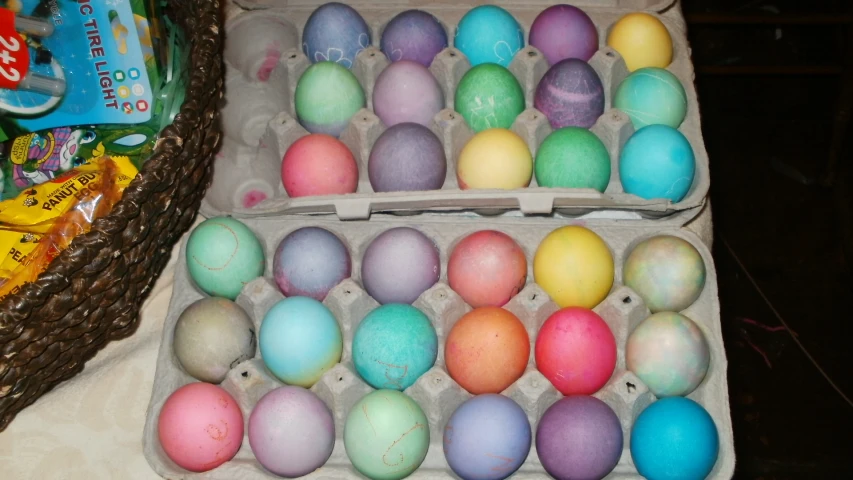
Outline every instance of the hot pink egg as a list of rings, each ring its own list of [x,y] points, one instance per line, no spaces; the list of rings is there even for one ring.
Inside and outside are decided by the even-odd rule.
[[[355,193],[358,183],[358,168],[352,153],[344,143],[330,135],[322,134],[309,134],[294,142],[288,149],[283,158],[281,171],[283,186],[290,197]]]
[[[493,306],[499,307],[505,304],[525,286],[527,272],[527,261],[523,251],[514,240],[504,233],[492,230],[484,230],[472,234],[466,237],[455,246],[449,260],[447,274],[450,287],[455,291],[472,307]]]
[[[231,395],[220,387],[206,383],[198,382],[186,385],[175,391],[166,401],[162,408],[158,422],[158,433],[160,442],[167,456],[181,467],[194,472],[201,472],[213,469],[228,461],[235,456],[242,443],[244,428],[243,415],[238,405]]]

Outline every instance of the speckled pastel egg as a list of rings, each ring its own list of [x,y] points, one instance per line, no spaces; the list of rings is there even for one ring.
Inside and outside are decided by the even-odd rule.
[[[348,249],[338,237],[330,231],[317,227],[303,227],[290,233],[278,244],[273,261],[273,273],[275,281],[285,296],[307,296],[320,301],[324,300],[328,292],[351,274],[351,261]]]
[[[625,192],[647,199],[667,199],[673,202],[679,202],[686,196],[693,182],[695,171],[695,159],[693,150],[687,138],[680,131],[665,125],[649,125],[638,130],[627,141],[620,155],[619,169],[621,182]]]
[[[291,478],[304,476],[323,466],[330,456],[334,447],[335,439],[335,427],[332,413],[322,400],[312,392],[301,387],[283,386],[270,391],[259,400],[252,410],[248,423],[248,439],[255,458],[268,470],[276,475]]]
[[[607,40],[607,45],[619,52],[626,64],[629,71],[634,71],[641,68],[654,67],[665,68],[672,62],[673,52],[672,39],[665,25],[657,18],[650,14],[641,12],[634,12],[621,17],[611,28]]]
[[[411,474],[421,465],[427,454],[430,440],[429,423],[419,404],[408,396],[395,390],[376,390],[366,395],[353,406],[347,418],[344,431],[344,443],[347,455],[355,468],[363,475],[374,480],[399,480]]]
[[[676,236],[660,235],[641,241],[630,253],[624,265],[623,277],[625,285],[635,291],[643,300],[651,312],[668,311],[678,312],[687,308],[699,298],[704,287],[706,278],[706,266],[699,251],[689,242]]]
[[[545,57],[550,66],[566,59],[573,58],[588,61],[598,49],[598,35],[595,25],[588,15],[580,9],[571,5],[561,4],[549,7],[542,11],[536,18],[530,28],[529,39],[530,45],[536,47]]]
[[[712,470],[717,460],[719,449],[719,438],[717,428],[713,419],[703,407],[694,401],[684,397],[672,397],[657,400],[640,413],[631,430],[630,447],[632,459],[640,475],[650,480],[704,480]]]
[[[335,318],[329,309],[320,302],[309,297],[297,297],[285,298],[277,303],[266,313],[260,328],[259,337],[260,352],[267,367],[278,379],[287,384],[308,388],[318,381],[324,373],[338,363],[341,357],[343,345],[341,330]]]
[[[461,114],[470,128],[475,132],[479,132],[492,128],[510,128],[518,115],[525,109],[524,91],[515,76],[507,68],[491,63],[487,63],[472,68],[465,73],[459,83],[455,92],[454,109]]]
[[[554,64],[546,73],[538,85],[534,96],[534,106],[547,117],[552,127],[556,129],[571,126],[589,128],[593,126],[599,117],[603,114],[605,101],[603,85],[598,75],[592,67],[584,61],[579,59],[567,59]]]
[[[611,163],[609,153],[600,139],[587,129],[576,127],[566,127],[554,131],[545,138],[535,155],[534,170],[538,186],[557,188],[591,188],[604,193],[611,176]]]
[[[654,124],[662,124],[675,128],[679,127],[685,118],[687,109],[687,98],[684,88],[678,78],[670,72],[661,68],[649,67],[636,70],[627,77],[619,86],[613,99],[613,107],[624,111],[630,118],[635,129]]]
[[[592,308],[604,300],[612,287],[614,276],[614,263],[612,255],[605,242],[594,232],[584,227],[571,225],[558,228],[547,235],[539,245],[535,254],[533,269],[535,281],[559,307],[578,306],[588,308]]]
[[[371,311],[359,324],[355,332],[352,347],[353,362],[359,375],[374,388],[383,389],[404,390],[414,384],[416,380],[433,366],[437,356],[438,340],[436,332],[426,315],[415,307],[405,304],[385,304]]]
[[[157,432],[160,443],[166,455],[180,467],[193,472],[202,472],[211,470],[232,459],[240,448],[243,439],[244,425],[243,416],[238,404],[228,392],[217,386],[207,383],[198,382],[184,385],[169,396],[163,405],[158,418]]]
[[[253,232],[243,223],[230,217],[214,217],[201,222],[191,233],[186,246],[186,260],[189,273],[196,285],[206,294],[235,300],[244,285],[263,274],[265,263],[263,247]]]
[[[396,15],[385,27],[381,34],[380,49],[388,58],[392,62],[408,60],[417,62],[426,67],[430,66],[435,56],[448,46],[448,38],[445,29],[434,16],[427,12],[419,10],[407,10]]]
[[[366,105],[365,94],[357,78],[346,68],[335,62],[320,62],[309,66],[302,75],[297,83],[294,100],[296,113],[300,124],[310,133],[323,133],[337,137],[343,132],[353,115]]]
[[[485,394],[471,398],[460,405],[453,413],[444,429],[443,442],[444,455],[453,472],[464,480],[500,480],[509,477],[521,466],[528,456],[531,445],[531,428],[524,410],[514,401],[508,397],[497,394]]]
[[[517,52],[524,47],[524,33],[516,19],[507,11],[500,7],[492,5],[483,5],[474,8],[467,12],[458,23],[453,45],[465,55],[472,66],[488,63],[492,63],[507,67]]]
[[[401,123],[393,126],[382,133],[372,147],[368,161],[368,176],[374,192],[415,191],[436,190],[441,188],[445,182],[447,171],[447,161],[441,141],[428,127],[415,123]]]
[[[514,189],[528,187],[533,173],[533,158],[526,142],[516,133],[508,129],[494,128],[477,133],[464,146],[457,161],[457,181],[460,189]]]
[[[527,262],[524,251],[512,238],[501,232],[493,230],[483,230],[471,234],[462,239],[453,249],[448,261],[447,272],[449,286],[465,300],[472,307],[492,306],[501,307],[511,300],[525,285],[527,276]]]
[[[290,198],[320,195],[334,195],[352,193],[356,191],[358,183],[358,169],[355,159],[347,146],[336,138],[325,134],[310,134],[300,138],[287,149],[281,164],[281,178],[285,190]]]
[[[348,69],[354,65],[358,53],[370,46],[371,42],[370,30],[366,22],[354,8],[341,3],[331,2],[318,7],[309,17],[304,26],[302,38],[302,45],[303,51],[312,63],[328,61],[337,63]]]
[[[254,357],[256,342],[255,328],[246,312],[240,306],[228,299],[213,297],[197,300],[184,310],[176,322],[173,340],[174,352],[183,369],[198,380],[217,384],[223,381],[229,370],[241,362]]]
[[[615,468],[622,453],[624,440],[620,421],[612,409],[604,402],[592,396],[575,395],[562,398],[546,410],[539,423],[536,434],[536,445],[539,458],[547,472],[557,480],[596,480],[604,478]]]
[[[427,68],[420,64],[412,61],[399,61],[391,64],[382,71],[376,80],[373,92],[373,102],[374,112],[387,127],[406,122],[413,122],[427,127],[432,124],[434,116],[444,108],[444,95],[437,80]]]
[[[657,397],[682,396],[688,395],[697,388],[704,378],[709,367],[710,359],[709,345],[700,328],[689,317],[673,312],[660,312],[652,315],[638,325],[628,338],[626,353],[627,368],[636,374]]]
[[[440,273],[440,264],[439,251],[433,242],[420,231],[408,227],[398,227],[386,231],[371,241],[362,258],[361,279],[366,292],[380,304],[393,303],[411,304],[423,293],[438,281]]]

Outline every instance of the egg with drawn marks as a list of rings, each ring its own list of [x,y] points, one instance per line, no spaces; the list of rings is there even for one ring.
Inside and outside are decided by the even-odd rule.
[[[605,99],[603,85],[598,75],[590,65],[583,60],[572,58],[558,62],[550,68],[537,86],[534,99],[534,106],[547,117],[552,127],[556,129],[571,126],[575,127],[590,128],[604,112]]]
[[[357,11],[348,5],[335,2],[331,2],[320,6],[310,15],[304,26],[302,38],[302,50],[312,63],[328,61],[337,63],[349,69],[353,67],[357,54],[371,45],[370,29],[365,21]]]
[[[244,285],[263,274],[265,263],[264,251],[260,242],[253,232],[243,223],[230,217],[221,216],[208,219],[199,224],[190,235],[186,247],[186,263],[190,276],[197,286],[206,294],[235,300]]]
[[[644,127],[636,131],[627,141],[620,154],[619,169],[621,182],[625,192],[636,195],[644,199],[665,199],[674,202],[679,202],[686,196],[693,182],[695,171],[695,157],[692,147],[686,137],[679,131],[666,125],[657,124]]]
[[[467,71],[458,84],[455,94],[454,107],[462,116],[468,125],[475,133],[492,128],[510,128],[519,114],[523,112],[525,105],[524,93],[521,86],[515,76],[508,70],[502,66],[490,63],[477,66]]]
[[[419,10],[408,10],[398,14],[387,24],[382,32],[380,42],[380,50],[393,62],[407,60],[416,62],[426,67],[430,66],[435,56],[448,46],[448,37],[446,32],[435,16],[427,12]]]
[[[507,11],[500,7],[492,5],[483,5],[474,8],[467,12],[459,22],[454,39],[454,47],[458,49],[465,55],[472,66],[488,63],[492,63],[508,67],[517,52],[524,47],[524,34],[517,20]]]

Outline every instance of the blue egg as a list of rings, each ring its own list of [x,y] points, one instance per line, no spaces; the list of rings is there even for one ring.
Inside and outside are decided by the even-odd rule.
[[[639,415],[631,431],[630,447],[633,460],[640,474],[650,480],[700,480],[706,478],[713,468],[717,460],[719,445],[718,433],[714,421],[706,410],[695,401],[682,397],[668,397],[654,402]]]
[[[341,330],[331,311],[317,300],[307,297],[294,296],[284,299],[275,304],[265,315],[260,328],[258,341],[261,355],[266,366],[278,379],[287,384],[308,388],[318,381],[324,373],[338,363],[341,357],[343,345]]]
[[[687,138],[677,130],[669,126],[657,124],[644,127],[638,130],[628,139],[620,155],[619,169],[622,185],[625,192],[647,199],[668,199],[676,203],[683,199],[691,187],[695,171],[695,159],[693,150]]]
[[[371,37],[368,25],[355,9],[347,5],[335,2],[331,2],[318,7],[309,17],[303,30],[302,43],[303,51],[312,63],[324,61],[330,61],[338,63],[348,68],[352,68],[358,53],[371,45]]]
[[[454,44],[468,59],[472,67],[484,63],[495,63],[507,68],[516,53],[524,47],[524,34],[520,25],[510,13],[499,7],[491,5],[484,5],[475,8],[466,13],[460,21],[457,28]]]

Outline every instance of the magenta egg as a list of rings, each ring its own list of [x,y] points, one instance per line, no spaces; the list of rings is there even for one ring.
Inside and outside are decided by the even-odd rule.
[[[394,303],[410,304],[438,281],[440,272],[440,259],[438,249],[430,239],[417,230],[407,227],[399,227],[385,231],[373,240],[367,248],[362,259],[361,279],[367,293],[381,304]]]
[[[547,117],[552,127],[556,129],[570,126],[588,128],[592,127],[604,111],[605,98],[603,85],[595,70],[585,61],[578,59],[567,59],[559,62],[551,67],[546,73],[537,87],[534,99],[534,106]]]
[[[450,287],[455,291],[472,307],[492,306],[499,307],[504,305],[524,287],[527,275],[527,262],[524,252],[512,238],[502,232],[491,230],[484,230],[468,235],[455,246],[448,261],[447,274]]]
[[[570,5],[561,4],[551,6],[540,13],[534,21],[531,27],[528,42],[542,52],[549,64],[553,65],[565,59],[573,58],[588,61],[598,49],[598,35],[595,25],[588,15],[580,9]]]
[[[393,63],[384,69],[377,79],[373,92],[373,103],[374,111],[386,126],[390,127],[397,124],[407,122],[417,123],[429,127],[432,123],[433,117],[444,108],[444,97],[438,81],[428,69],[419,63],[406,60]]]

